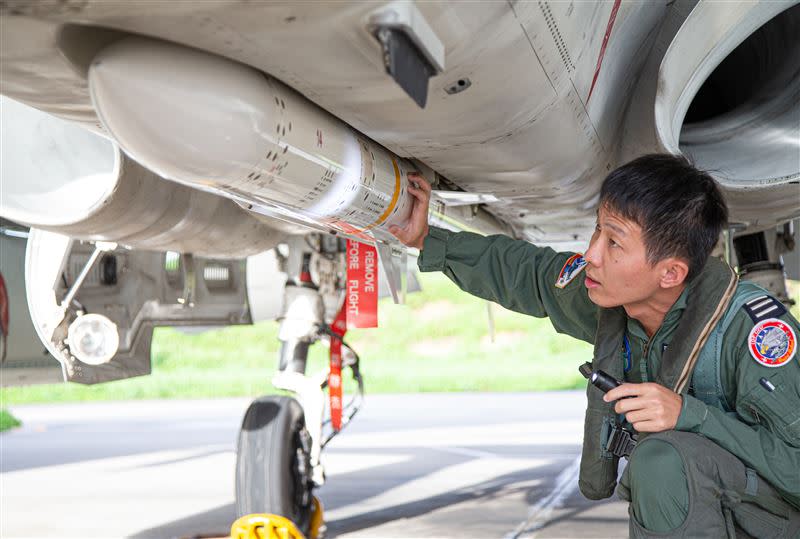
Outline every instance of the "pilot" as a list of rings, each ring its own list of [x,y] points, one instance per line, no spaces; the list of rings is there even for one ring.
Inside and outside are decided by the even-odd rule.
[[[410,175],[409,191],[415,200],[409,223],[389,230],[404,244],[420,249],[419,270],[443,272],[464,291],[528,315],[549,318],[556,330],[595,345],[592,365],[624,383],[606,393],[589,384],[579,488],[590,499],[606,499],[615,491],[629,503],[631,537],[800,537],[800,363],[797,352],[800,325],[779,301],[757,286],[740,280],[729,266],[710,254],[727,222],[727,208],[716,181],[681,157],[647,154],[611,172],[602,184],[595,230],[585,254],[557,251],[500,235],[486,237],[466,232],[455,233],[427,224],[431,186],[421,175]],[[629,461],[617,486],[619,457]]]

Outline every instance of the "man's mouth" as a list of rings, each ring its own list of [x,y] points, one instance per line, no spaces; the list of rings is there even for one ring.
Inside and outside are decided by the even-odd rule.
[[[599,286],[600,286],[600,282],[590,277],[587,272],[587,274],[585,278],[585,286],[589,289],[595,288]]]

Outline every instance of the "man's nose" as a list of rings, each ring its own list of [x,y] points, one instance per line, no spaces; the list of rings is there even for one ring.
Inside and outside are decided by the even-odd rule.
[[[596,267],[600,265],[600,255],[599,250],[597,247],[597,241],[591,241],[587,249],[584,254],[584,260],[589,264]]]

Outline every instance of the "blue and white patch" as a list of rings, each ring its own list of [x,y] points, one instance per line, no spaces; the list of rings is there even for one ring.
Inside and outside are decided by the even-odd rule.
[[[748,347],[753,358],[760,364],[767,367],[779,367],[785,365],[795,356],[797,345],[797,339],[793,328],[780,319],[769,319],[759,322],[752,330],[748,338]]]
[[[587,263],[584,259],[581,253],[576,253],[567,260],[564,265],[555,284],[556,288],[564,288],[575,278],[586,265]]]

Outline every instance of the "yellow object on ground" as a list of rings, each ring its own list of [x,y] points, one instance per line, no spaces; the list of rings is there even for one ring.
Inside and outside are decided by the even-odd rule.
[[[324,523],[322,502],[314,495],[312,505],[312,513],[310,521],[309,532],[310,539],[320,539],[320,531]]]
[[[282,516],[271,514],[250,514],[237,519],[231,527],[231,539],[306,539],[294,523]],[[313,500],[309,534],[309,539],[319,539],[321,529],[323,525],[323,507],[316,495]]]
[[[305,537],[291,521],[281,516],[270,514],[251,514],[242,517],[235,521],[231,528],[231,539],[305,539]]]

